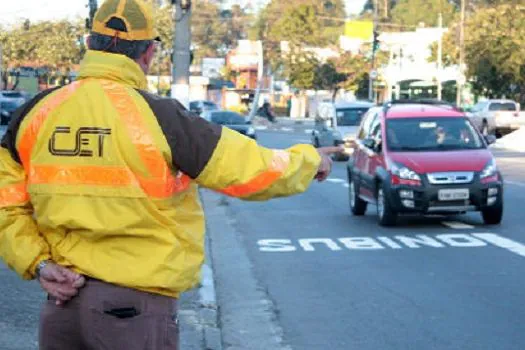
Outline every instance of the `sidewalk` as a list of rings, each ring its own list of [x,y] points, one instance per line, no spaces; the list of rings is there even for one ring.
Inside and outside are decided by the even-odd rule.
[[[521,127],[520,129],[509,134],[503,137],[496,142],[491,148],[498,149],[502,149],[519,152],[525,152],[525,127]]]

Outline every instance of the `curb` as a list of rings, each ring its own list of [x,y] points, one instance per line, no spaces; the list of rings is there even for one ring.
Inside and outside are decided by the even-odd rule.
[[[222,350],[222,336],[219,324],[219,312],[217,302],[212,258],[210,250],[210,241],[208,224],[206,222],[205,249],[205,260],[201,270],[201,281],[198,287],[186,292],[181,296],[181,300],[185,306],[179,310],[180,326],[180,348],[186,350]],[[202,203],[202,196],[199,190],[199,194]]]

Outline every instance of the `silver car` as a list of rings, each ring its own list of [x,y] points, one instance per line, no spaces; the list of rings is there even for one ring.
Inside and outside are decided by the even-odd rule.
[[[496,136],[500,136],[518,129],[525,124],[522,116],[520,113],[520,105],[512,100],[489,100],[478,103],[474,106],[468,115],[475,126],[481,131],[483,135],[495,134]]]
[[[346,140],[355,139],[355,135],[361,122],[363,115],[375,104],[365,101],[358,101],[354,102],[322,102],[318,107],[315,119],[315,125],[312,134],[312,144],[316,147],[324,147],[338,145],[344,145]],[[345,160],[348,156],[342,155],[336,158],[339,160]]]

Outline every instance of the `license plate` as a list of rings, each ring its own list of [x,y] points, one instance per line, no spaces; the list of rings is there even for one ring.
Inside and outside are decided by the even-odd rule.
[[[449,201],[464,200],[468,200],[470,196],[470,194],[469,189],[447,189],[445,190],[440,190],[438,193],[438,197],[440,201]]]

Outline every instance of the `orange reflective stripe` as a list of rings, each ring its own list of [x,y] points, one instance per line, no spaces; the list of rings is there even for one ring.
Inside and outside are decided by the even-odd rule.
[[[29,200],[29,196],[27,192],[25,183],[18,183],[20,184],[11,185],[0,189],[0,207],[4,207],[23,204]]]
[[[52,165],[35,165],[31,167],[30,177],[32,184],[47,184],[70,185],[86,185],[109,186],[124,186],[139,185],[133,173],[128,169],[124,167],[110,167],[88,166],[72,166],[62,165],[58,166]]]
[[[82,81],[77,81],[63,88],[51,96],[47,98],[43,105],[31,119],[20,139],[18,150],[21,160],[26,172],[29,172],[31,155],[33,149],[36,142],[41,127],[50,113],[74,93],[83,83]]]
[[[136,174],[141,186],[146,193],[153,197],[167,198],[178,192],[182,192],[188,188],[191,182],[190,178],[184,174],[174,177],[171,170],[154,141],[145,124],[133,98],[122,86],[110,81],[102,81],[101,83],[107,95],[117,110],[123,122],[127,129],[132,142],[135,146],[142,161],[151,175],[147,178]]]
[[[246,183],[238,185],[234,185],[220,191],[221,192],[230,196],[238,197],[242,197],[254,194],[262,191],[273,185],[276,181],[280,179],[286,170],[290,163],[290,155],[284,151],[274,151],[272,162],[270,169],[252,179]]]

